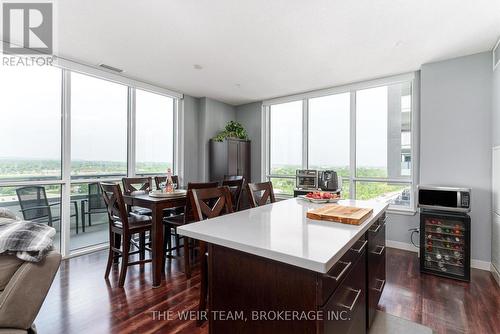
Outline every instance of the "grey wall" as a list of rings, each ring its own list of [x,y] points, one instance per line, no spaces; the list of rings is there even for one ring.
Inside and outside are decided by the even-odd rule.
[[[208,171],[209,163],[209,139],[215,136],[218,132],[222,130],[228,121],[236,120],[236,112],[235,107],[216,100],[204,97],[200,99],[200,107],[198,133],[199,158],[198,163],[198,181],[208,181],[209,177]]]
[[[492,146],[496,146],[500,145],[500,67],[497,67],[493,73],[492,92]],[[497,270],[500,270],[500,222],[497,215],[496,219],[492,219],[492,240],[491,261]]]
[[[242,105],[236,107],[236,120],[242,124],[247,130],[251,143],[251,182],[261,182],[261,133],[262,135],[261,127],[262,103],[260,102],[253,103]]]
[[[491,52],[479,54],[423,65],[421,69],[420,160],[420,183],[472,187],[471,258],[490,262],[491,254],[491,145],[492,75]]]
[[[184,96],[184,128],[183,132],[184,140],[184,176],[183,183],[186,184],[191,181],[196,182],[199,178],[199,172],[198,168],[199,164],[199,130],[198,132],[200,116],[200,99],[185,95]]]

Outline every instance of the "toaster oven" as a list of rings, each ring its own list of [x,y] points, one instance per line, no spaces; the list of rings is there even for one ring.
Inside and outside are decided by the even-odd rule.
[[[318,187],[318,174],[317,170],[306,170],[298,169],[300,170],[296,170],[296,188],[301,189],[317,189]]]

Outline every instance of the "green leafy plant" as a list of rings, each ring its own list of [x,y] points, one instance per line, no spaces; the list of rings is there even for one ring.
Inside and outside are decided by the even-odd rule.
[[[226,125],[224,130],[218,133],[213,139],[214,141],[218,142],[222,142],[227,138],[231,138],[244,139],[244,140],[248,139],[248,135],[247,132],[241,123],[233,121],[229,121]]]

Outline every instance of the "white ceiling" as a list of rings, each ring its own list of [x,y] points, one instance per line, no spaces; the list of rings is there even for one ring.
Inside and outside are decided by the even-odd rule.
[[[496,0],[353,0],[349,1],[329,0],[174,0],[57,0],[57,26],[58,54],[63,57],[92,65],[103,63],[124,69],[126,76],[198,97],[206,96],[232,104],[238,104],[416,70],[424,63],[490,50],[500,35],[500,1]],[[203,66],[201,70],[193,69],[195,64]]]

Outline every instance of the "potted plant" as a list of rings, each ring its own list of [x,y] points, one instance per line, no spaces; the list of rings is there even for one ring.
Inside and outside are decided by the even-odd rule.
[[[241,123],[233,121],[229,121],[226,125],[223,131],[220,132],[212,139],[216,142],[223,142],[225,139],[230,138],[245,140],[248,140],[248,136],[247,132]]]

